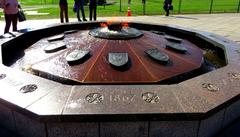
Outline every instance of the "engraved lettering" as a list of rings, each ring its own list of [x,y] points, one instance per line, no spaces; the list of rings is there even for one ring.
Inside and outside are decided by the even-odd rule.
[[[131,102],[133,102],[136,95],[133,94],[130,99]]]
[[[127,96],[123,96],[122,99],[123,102],[125,102],[129,101],[129,97]]]
[[[219,91],[219,88],[216,86],[210,83],[204,83],[203,82],[202,87],[208,90],[209,91],[214,92]]]
[[[240,80],[240,73],[228,73],[228,76],[232,79]]]
[[[5,78],[6,76],[6,74],[0,74],[0,80]]]
[[[160,99],[158,95],[154,93],[150,92],[147,92],[142,94],[142,99],[148,103],[155,103],[159,102]]]
[[[27,93],[35,91],[38,87],[36,86],[38,85],[32,84],[28,84],[30,85],[23,86],[19,91],[23,93]]]
[[[102,103],[103,99],[104,101],[104,96],[98,93],[92,93],[88,94],[85,98],[85,100],[90,104],[97,104]]]
[[[135,95],[131,95],[133,94],[129,95],[110,95],[110,102],[133,102]]]

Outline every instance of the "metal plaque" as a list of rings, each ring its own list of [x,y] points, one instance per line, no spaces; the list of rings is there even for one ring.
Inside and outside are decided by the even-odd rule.
[[[70,31],[65,31],[64,34],[70,34],[78,32],[78,30],[68,30]]]
[[[123,66],[127,64],[129,60],[128,57],[128,53],[109,53],[108,56],[108,60],[110,64],[114,66],[119,67]]]
[[[178,43],[181,43],[182,41],[183,40],[175,37],[169,36],[165,36],[165,40],[166,38],[169,42],[170,41]]]
[[[173,50],[183,53],[186,53],[187,52],[187,48],[182,45],[178,43],[174,43],[170,42],[172,43],[167,43],[166,47]]]
[[[89,55],[90,51],[88,50],[74,49],[76,50],[74,50],[66,56],[66,57],[67,62],[71,63],[69,62],[75,62],[81,60],[88,55]]]
[[[64,39],[65,35],[66,34],[61,34],[57,35],[50,37],[46,40],[50,41],[48,42],[60,40]]]
[[[46,53],[57,52],[58,51],[66,48],[66,44],[65,43],[61,41],[62,42],[58,42],[52,43],[48,46],[44,48],[44,50]]]
[[[153,59],[158,61],[167,63],[169,60],[169,56],[156,48],[152,49],[149,49],[145,51],[146,54]]]
[[[152,30],[150,32],[160,35],[165,35],[165,32],[158,31]]]

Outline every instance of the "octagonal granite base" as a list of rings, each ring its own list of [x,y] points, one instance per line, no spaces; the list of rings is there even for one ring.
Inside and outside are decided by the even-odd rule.
[[[223,49],[227,65],[211,72],[190,79],[177,84],[167,85],[66,85],[55,82],[17,70],[8,67],[4,65],[0,65],[0,124],[19,136],[26,137],[120,137],[210,137],[216,134],[236,119],[240,117],[240,102],[239,98],[240,92],[240,62],[239,45],[214,34],[207,33],[174,26],[160,26],[168,33],[178,33],[195,37]],[[1,40],[2,53],[5,51],[7,46],[13,46],[14,41],[5,40]],[[60,25],[61,29],[80,28],[83,23],[77,24],[68,24]],[[20,34],[16,37],[21,41],[21,38],[37,35],[35,31],[31,31],[24,34]],[[51,26],[53,27],[44,28],[36,31],[45,32],[57,29],[60,26]],[[150,24],[149,26],[153,28],[159,25]],[[136,27],[141,25],[141,23],[133,23]]]

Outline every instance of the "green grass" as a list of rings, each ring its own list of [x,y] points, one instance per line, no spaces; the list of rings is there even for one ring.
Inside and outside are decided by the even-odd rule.
[[[28,15],[27,17],[28,19],[55,18],[59,18],[59,11],[58,0],[19,0],[22,6],[25,10],[25,11],[30,10],[36,10],[40,13],[49,13],[48,15],[44,15],[32,16]],[[210,11],[211,0],[173,0],[174,9],[171,14],[177,14],[179,13],[184,14],[193,13],[191,14],[198,13],[209,13]],[[112,3],[114,4],[103,6],[98,6],[97,11],[97,16],[124,16],[127,14],[128,0],[121,0],[121,10],[120,7],[120,0],[107,0],[108,3]],[[239,0],[213,0],[212,13],[234,12],[238,12],[237,11],[239,4]],[[145,9],[145,14],[148,15],[159,15],[164,14],[163,7],[162,9],[163,4],[163,0],[146,0]],[[138,15],[143,15],[144,13],[144,8],[142,2],[142,0],[132,0],[131,5],[131,11],[133,16]],[[75,17],[75,16],[72,10],[73,2],[75,0],[68,0],[69,6],[69,17]],[[88,6],[85,6],[86,17],[88,17]],[[4,13],[0,12],[0,16]]]

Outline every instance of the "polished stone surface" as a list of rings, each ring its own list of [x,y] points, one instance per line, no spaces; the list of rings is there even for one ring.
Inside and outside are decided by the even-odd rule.
[[[0,84],[1,88],[9,90],[0,92],[1,104],[0,108],[5,112],[0,114],[5,117],[12,111],[14,119],[11,123],[11,116],[7,117],[10,123],[5,123],[11,127],[13,121],[16,126],[16,132],[21,135],[28,136],[40,136],[38,137],[65,135],[73,132],[72,136],[78,135],[91,136],[109,136],[113,135],[126,136],[123,130],[131,132],[131,136],[156,136],[160,135],[169,136],[175,136],[179,134],[183,136],[203,136],[209,137],[217,133],[222,128],[239,116],[233,116],[237,112],[236,107],[238,106],[239,94],[239,77],[240,71],[239,69],[240,63],[236,60],[240,58],[237,52],[238,48],[234,44],[230,44],[219,40],[219,37],[207,35],[208,33],[199,34],[199,37],[203,38],[221,48],[225,49],[227,65],[216,70],[182,82],[178,84],[168,85],[73,85],[75,86],[61,84],[31,75],[24,72],[14,70],[1,65],[1,74]],[[236,117],[228,120],[228,116]],[[89,125],[87,130],[83,125]],[[187,32],[183,30],[178,30],[178,32]],[[65,131],[62,129],[69,129],[70,131]]]

